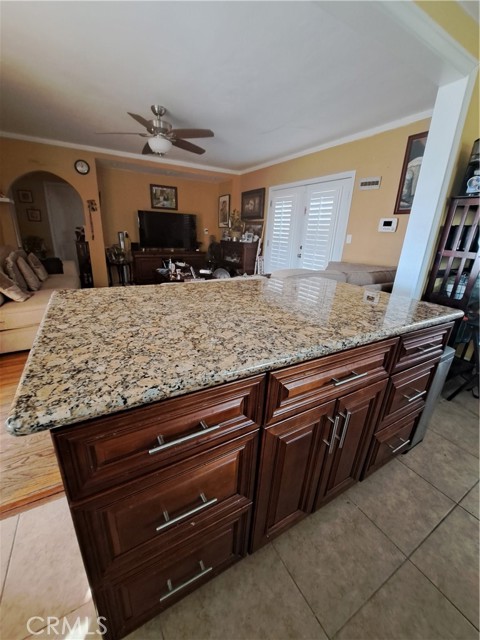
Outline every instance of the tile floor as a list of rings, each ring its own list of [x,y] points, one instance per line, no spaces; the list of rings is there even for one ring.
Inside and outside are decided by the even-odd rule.
[[[248,557],[129,636],[129,640],[272,639],[397,640],[478,639],[479,619],[478,544],[479,516],[478,403],[469,392],[462,392],[453,402],[439,401],[425,441],[409,453],[396,459],[255,554]],[[95,615],[65,499],[60,499],[1,522],[1,640],[48,638],[83,640],[98,637]],[[58,626],[46,627],[48,615],[61,619]]]

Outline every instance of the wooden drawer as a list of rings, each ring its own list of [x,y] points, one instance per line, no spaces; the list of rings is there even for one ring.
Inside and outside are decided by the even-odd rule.
[[[250,511],[245,509],[227,517],[205,536],[197,537],[193,543],[178,548],[174,554],[166,554],[158,560],[118,580],[107,583],[95,591],[95,600],[99,615],[107,617],[106,624],[108,631],[107,638],[120,638],[139,626],[219,573],[233,564],[246,554],[246,542]]]
[[[404,416],[419,408],[422,410],[424,406],[426,397],[435,373],[436,367],[438,360],[435,360],[416,366],[394,375],[390,379],[385,402],[382,411],[382,418],[375,431],[379,431]]]
[[[309,410],[321,403],[337,398],[340,394],[349,393],[363,387],[386,378],[392,364],[399,338],[386,340],[363,347],[356,348],[290,367],[270,374],[265,420],[266,425],[271,424],[292,416],[301,411]]]
[[[423,407],[418,407],[413,412],[387,427],[376,433],[373,438],[367,459],[362,479],[376,470],[397,455],[407,450],[411,435],[421,414]]]
[[[64,483],[69,500],[77,500],[128,481],[179,461],[188,456],[205,450],[240,434],[258,428],[261,422],[264,385],[264,376],[262,375],[134,409],[86,422],[79,427],[71,426],[63,427],[52,431],[52,436],[61,466]]]
[[[435,358],[438,360],[442,354],[446,345],[454,323],[448,323],[409,333],[401,336],[399,348],[393,372],[397,372]]]
[[[84,557],[90,581],[96,583],[106,572],[122,571],[129,563],[152,559],[178,540],[185,540],[199,533],[209,523],[219,518],[222,513],[242,504],[248,506],[253,502],[258,436],[257,431],[193,457],[115,490],[83,502],[71,510],[79,538],[81,547],[85,547]],[[92,531],[96,540],[92,544]]]

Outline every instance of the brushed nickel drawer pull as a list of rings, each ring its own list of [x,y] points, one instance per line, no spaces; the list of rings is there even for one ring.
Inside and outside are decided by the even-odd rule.
[[[389,448],[393,449],[392,450],[392,454],[396,453],[398,451],[408,444],[410,443],[410,439],[405,441],[403,438],[399,438],[402,443],[402,444],[394,448],[393,445],[388,444]]]
[[[412,390],[415,391],[415,395],[411,396],[407,395],[408,394],[403,394],[403,397],[410,403],[420,398],[427,393],[426,390],[422,391],[419,391],[415,389]]]
[[[200,420],[200,424],[203,430],[177,439],[167,443],[164,443],[163,436],[159,435],[157,439],[160,445],[148,451],[150,455],[164,450],[189,441],[195,438],[200,436],[214,431],[220,428],[220,424],[210,427],[206,424],[204,420]]]
[[[429,344],[431,345],[423,346],[418,346],[417,348],[421,353],[425,353],[431,351],[442,348],[441,347],[441,345],[437,344]]]
[[[156,532],[159,532],[209,507],[218,502],[218,498],[213,498],[208,501],[203,492],[199,495],[203,503],[172,519],[170,519],[168,512],[165,510],[163,513],[165,520],[165,522],[157,527],[156,528]]]
[[[345,421],[339,445],[339,450],[343,447],[347,433],[349,425],[350,420],[352,415],[351,412],[347,411],[346,415],[342,413],[338,414],[345,419]]]
[[[340,418],[340,415],[337,414],[333,420],[330,416],[326,416],[328,420],[333,423],[333,427],[331,439],[330,444],[327,440],[323,439],[323,442],[329,447],[328,454],[332,454],[335,442],[335,439],[340,439],[337,435],[337,431]]]
[[[182,584],[177,587],[173,588],[172,581],[168,578],[167,583],[168,592],[162,596],[161,596],[159,601],[162,602],[176,593],[180,591],[201,578],[207,574],[212,571],[213,567],[205,568],[203,561],[199,561],[201,571],[197,574]]]
[[[368,372],[360,373],[360,374],[353,371],[352,372],[348,377],[341,379],[334,378],[330,379],[334,382],[334,386],[337,387],[364,377],[368,374]]]

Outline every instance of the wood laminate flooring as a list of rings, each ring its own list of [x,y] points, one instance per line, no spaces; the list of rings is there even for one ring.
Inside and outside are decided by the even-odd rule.
[[[5,421],[29,353],[25,351],[0,356],[0,475],[1,484],[0,493],[0,520],[38,505],[52,498],[63,494],[63,487],[49,431],[23,437],[13,437],[6,431]]]

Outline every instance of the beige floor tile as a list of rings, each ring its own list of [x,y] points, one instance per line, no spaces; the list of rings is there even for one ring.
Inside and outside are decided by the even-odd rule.
[[[60,617],[78,608],[89,599],[88,585],[66,500],[62,498],[25,512],[20,515],[14,544],[0,608],[0,615],[2,623],[2,637],[11,640],[27,636],[26,624],[30,617],[37,616],[41,618],[32,622],[31,629],[35,631],[42,627],[41,619],[50,616]]]
[[[480,519],[480,507],[479,503],[480,501],[479,486],[478,482],[469,492],[463,499],[460,504],[463,508],[478,519]]]
[[[478,480],[479,472],[478,459],[431,430],[426,433],[425,440],[405,455],[399,456],[399,460],[456,502],[460,501]]]
[[[411,557],[411,562],[417,566],[464,615],[477,627],[479,623],[479,583],[478,520],[460,507],[456,507]]]
[[[466,619],[431,583],[420,571],[407,561],[373,597],[342,629],[334,640],[478,640],[478,632]]]
[[[478,417],[473,415],[471,411],[457,404],[444,400],[436,406],[430,421],[429,428],[472,455],[479,457],[479,428]]]
[[[161,629],[160,616],[157,616],[138,629],[133,632],[124,638],[124,640],[163,640],[165,638]]]
[[[335,500],[278,538],[273,543],[293,578],[329,636],[333,635],[394,571],[406,558],[353,503],[341,496]]]
[[[0,521],[0,594],[2,593],[7,570],[9,563],[19,516],[14,516]]]
[[[364,481],[353,486],[348,492],[347,496],[408,556],[428,535],[449,511],[454,507],[455,503],[397,460],[393,460]]]
[[[456,396],[453,400],[449,401],[452,405],[468,410],[478,417],[479,415],[479,399],[474,397],[472,391],[465,390]],[[463,379],[458,376],[454,382],[447,382],[442,392],[442,397],[440,401],[446,400],[446,397],[461,385]]]
[[[273,547],[269,545],[243,560],[166,611],[159,617],[165,640],[199,640],[203,639],[254,640],[312,639],[327,640],[324,633],[301,594],[296,587]]]

